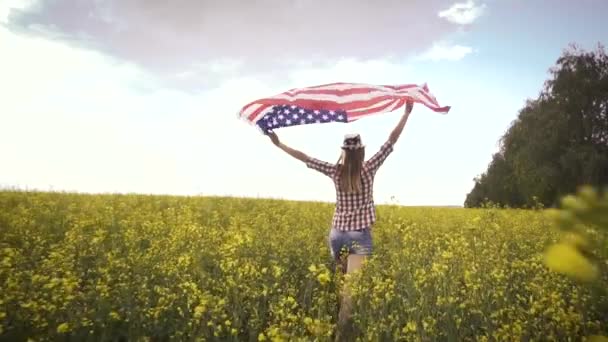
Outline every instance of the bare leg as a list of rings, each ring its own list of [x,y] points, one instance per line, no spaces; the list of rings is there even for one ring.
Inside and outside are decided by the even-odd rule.
[[[341,302],[339,315],[338,320],[338,330],[348,325],[348,322],[350,322],[352,310],[352,305],[349,288],[350,284],[346,281],[345,282],[341,292]],[[346,273],[351,274],[360,270],[366,258],[366,255],[356,255],[352,254],[348,256],[347,262]]]
[[[350,319],[352,306],[349,288],[350,284],[347,282],[345,282],[342,292],[342,303],[340,316],[345,320]],[[347,274],[352,274],[357,271],[361,269],[366,256],[362,255],[349,255],[347,261]]]
[[[357,271],[362,268],[363,263],[367,256],[365,255],[360,255],[352,254],[348,256],[347,263],[347,272],[350,273]]]

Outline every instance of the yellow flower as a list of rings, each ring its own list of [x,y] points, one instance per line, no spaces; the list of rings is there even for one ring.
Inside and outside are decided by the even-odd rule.
[[[327,284],[330,280],[330,276],[325,271],[324,273],[320,273],[317,277],[317,279],[322,285]]]
[[[194,317],[197,318],[201,318],[201,317],[205,311],[205,307],[201,305],[200,305],[195,308],[194,309]]]
[[[580,234],[572,233],[568,233],[564,235],[563,240],[562,238],[563,243],[569,244],[575,247],[580,248],[585,248],[589,247],[589,243],[587,239],[583,236]]]
[[[445,252],[441,252],[443,253],[441,254],[443,258],[448,259],[449,259],[453,257],[453,253],[448,251],[443,251]]]
[[[598,274],[598,269],[577,250],[573,246],[561,243],[552,246],[545,252],[545,263],[548,268],[556,272],[564,274],[583,281],[590,281],[595,279]]]
[[[589,210],[589,204],[584,201],[580,199],[573,195],[568,195],[564,197],[563,197],[561,201],[563,207],[569,209],[573,210],[573,211],[581,213],[586,211]]]
[[[413,321],[409,321],[406,325],[402,330],[403,333],[414,332],[416,331],[417,327],[415,322]]]
[[[60,333],[65,333],[69,331],[69,327],[68,323],[61,323],[57,328],[57,332]]]

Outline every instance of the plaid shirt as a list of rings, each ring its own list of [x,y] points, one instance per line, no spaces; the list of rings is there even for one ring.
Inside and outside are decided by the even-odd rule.
[[[361,193],[347,193],[340,190],[339,185],[339,175],[337,165],[328,163],[311,157],[306,163],[307,167],[319,171],[332,179],[335,185],[337,201],[332,223],[334,228],[344,231],[357,230],[369,228],[376,222],[376,211],[373,196],[373,184],[375,175],[378,169],[393,150],[393,145],[388,141],[381,146],[379,151],[363,164],[361,177],[362,189]]]

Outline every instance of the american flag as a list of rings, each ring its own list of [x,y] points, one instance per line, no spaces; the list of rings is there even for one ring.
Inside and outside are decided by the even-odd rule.
[[[242,119],[256,126],[265,133],[281,127],[310,124],[337,122],[347,123],[369,116],[393,111],[404,105],[408,99],[424,105],[433,111],[446,114],[450,110],[450,106],[440,106],[435,97],[430,93],[426,84],[376,85],[357,83],[349,83],[340,82],[301,88],[296,88],[270,97],[259,99],[247,104],[239,111],[238,116]]]

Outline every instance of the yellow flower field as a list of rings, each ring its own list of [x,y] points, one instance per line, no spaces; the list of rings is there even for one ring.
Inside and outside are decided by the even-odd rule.
[[[15,341],[28,340],[114,341],[123,339],[133,341],[332,341],[338,310],[338,296],[343,279],[334,275],[326,239],[333,210],[332,204],[231,198],[128,195],[89,195],[0,191],[0,340]],[[368,341],[581,341],[584,336],[608,335],[607,264],[603,261],[593,284],[584,286],[561,274],[551,272],[543,262],[543,251],[560,238],[543,211],[443,208],[378,207],[378,225],[373,229],[374,255],[361,273],[353,278],[354,318],[357,328],[350,340]],[[590,247],[604,261],[607,249]],[[595,232],[590,230],[591,241],[603,241]]]

